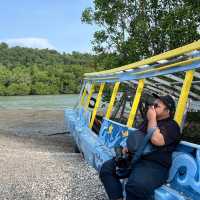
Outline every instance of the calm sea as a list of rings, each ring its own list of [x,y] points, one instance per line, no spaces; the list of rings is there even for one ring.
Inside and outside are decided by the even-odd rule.
[[[0,109],[58,109],[69,108],[73,107],[76,103],[78,99],[79,95],[73,95],[44,95],[24,96],[0,96]]]

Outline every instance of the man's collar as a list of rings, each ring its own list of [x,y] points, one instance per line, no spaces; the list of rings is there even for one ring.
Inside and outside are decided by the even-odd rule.
[[[172,118],[170,117],[166,117],[168,118],[164,118],[156,121],[165,121],[172,120]]]

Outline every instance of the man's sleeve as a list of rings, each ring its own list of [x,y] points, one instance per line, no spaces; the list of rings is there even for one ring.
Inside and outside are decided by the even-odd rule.
[[[169,145],[173,143],[178,140],[178,139],[180,136],[180,129],[178,125],[175,121],[171,121],[165,124],[162,124],[160,128],[159,126],[161,134],[163,135],[165,143],[165,145]]]

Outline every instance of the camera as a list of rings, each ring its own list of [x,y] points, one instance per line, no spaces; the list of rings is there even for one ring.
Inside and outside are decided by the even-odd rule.
[[[122,179],[128,177],[131,171],[131,162],[132,158],[131,154],[128,153],[124,154],[123,155],[122,149],[123,149],[120,145],[119,147],[115,147],[115,151],[116,155],[115,160],[115,173],[118,178]]]

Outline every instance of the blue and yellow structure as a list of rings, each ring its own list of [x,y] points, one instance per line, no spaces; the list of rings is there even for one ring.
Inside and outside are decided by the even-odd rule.
[[[80,151],[88,163],[98,170],[100,170],[102,163],[114,156],[114,147],[118,146],[128,135],[128,130],[135,129],[134,126],[139,105],[143,95],[146,94],[156,93],[159,95],[169,94],[173,96],[177,103],[176,111],[174,118],[180,126],[184,126],[184,115],[188,112],[190,102],[200,102],[200,86],[197,85],[200,81],[200,40],[167,52],[127,65],[113,69],[108,70],[95,73],[88,73],[84,74],[84,84],[85,88],[81,91],[80,100],[77,107],[71,110],[65,109],[65,123],[67,128],[73,136]],[[189,199],[196,200],[200,200],[200,145],[183,141],[182,140],[173,155],[173,160],[169,175],[168,182],[159,188],[155,190],[154,200],[185,200]],[[126,83],[133,88],[132,96],[134,97],[126,123],[119,123],[111,118],[113,110],[121,85]],[[100,129],[99,134],[94,133],[92,129],[94,121],[99,109],[106,86],[113,85],[113,89]],[[93,109],[88,109],[90,100],[97,88],[96,102]],[[87,89],[86,85],[91,85]]]

